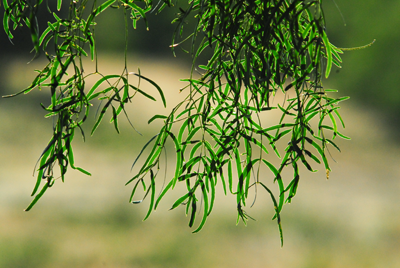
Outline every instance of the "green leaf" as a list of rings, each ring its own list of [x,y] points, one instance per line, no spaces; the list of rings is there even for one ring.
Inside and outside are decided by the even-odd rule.
[[[146,97],[147,98],[152,99],[150,100],[156,101],[156,99],[152,96],[146,93],[138,88],[135,87],[131,85],[129,85],[129,86],[139,93]]]
[[[204,210],[202,220],[199,225],[197,229],[192,232],[195,233],[196,233],[200,231],[203,227],[206,221],[208,214],[208,208],[209,210],[208,203],[208,198],[205,186],[203,181],[201,180],[197,181],[199,182],[201,186],[201,190],[203,194],[204,208]]]
[[[124,0],[122,0],[120,1],[126,4],[132,8],[134,10],[135,10],[140,13],[140,14],[143,18],[146,24],[147,31],[148,29],[148,25],[145,13],[145,11],[139,7],[132,1]]]
[[[337,131],[338,136],[339,136],[344,139],[349,140],[351,140],[351,138],[342,134],[338,132]]]
[[[330,171],[330,168],[326,157],[324,152],[318,144],[314,141],[307,137],[305,137],[306,141],[310,143],[314,148],[316,148],[323,160],[325,167],[325,169]]]
[[[95,16],[99,15],[99,14],[105,10],[115,2],[117,0],[109,0],[107,1],[102,4],[95,10],[94,15]]]
[[[96,82],[86,95],[87,99],[89,100],[93,99],[92,95],[95,91],[102,83],[106,81],[108,82],[109,79],[116,78],[121,78],[121,76],[119,75],[107,75],[105,76],[104,76]]]
[[[114,126],[118,134],[120,133],[118,125],[118,115],[116,110],[114,106],[112,106],[112,115],[113,113],[112,119],[114,123]]]
[[[62,0],[57,0],[57,10],[60,11],[61,10]]]
[[[8,13],[6,12],[4,12],[3,19],[3,27],[5,31],[9,38],[9,39],[13,39],[14,36],[12,34],[9,28],[9,23],[10,17]],[[3,4],[6,11],[8,9],[8,5],[7,0],[3,0]]]
[[[188,193],[178,199],[173,205],[170,210],[172,210],[179,206],[180,205],[187,199],[188,199],[191,194],[191,192]]]
[[[198,143],[196,143],[193,147],[190,153],[190,157],[191,159],[193,158],[195,154],[198,149],[199,148],[204,144],[201,142]]]
[[[169,117],[162,115],[158,115],[158,114],[154,116],[150,119],[149,118],[148,124],[149,124],[155,120],[158,119],[165,119]]]
[[[131,169],[132,170],[138,160],[144,151],[151,142],[161,134],[156,134],[158,135],[153,136],[144,146],[141,150],[139,154],[133,163]]]
[[[263,129],[263,132],[266,132],[277,129],[281,129],[285,127],[292,127],[296,125],[297,124],[289,123],[283,123],[285,124],[280,124],[270,127]]]
[[[133,189],[132,190],[131,195],[129,201],[130,203],[135,204],[139,204],[144,200],[141,200],[133,201],[133,198],[137,188],[140,182],[144,183],[143,182],[142,178],[141,180],[140,178],[136,183]]]
[[[140,74],[134,73],[130,73],[133,74],[145,80],[154,86],[158,91],[161,97],[164,107],[166,107],[166,102],[164,94],[161,88],[153,81],[143,76],[139,73]]]
[[[91,173],[79,167],[76,167],[76,169],[84,174],[89,175],[87,176],[91,176]]]
[[[107,111],[107,109],[111,102],[108,102],[102,109],[99,116],[94,125],[91,132],[91,135],[93,135],[95,131],[101,122],[104,116],[106,111]]]
[[[313,154],[309,151],[308,150],[304,150],[304,153],[314,160],[316,162],[319,164],[321,163],[319,159]]]
[[[173,188],[175,187],[176,183],[177,182],[180,175],[180,169],[182,161],[182,157],[180,143],[173,133],[167,131],[168,135],[170,136],[173,141],[175,145],[176,153],[176,159],[177,157],[176,164],[175,173],[173,181]]]
[[[285,197],[284,194],[285,191],[283,182],[279,172],[275,167],[275,166],[271,164],[271,163],[264,159],[261,160],[268,166],[268,167],[273,173],[275,177],[274,180],[278,182],[280,192],[279,199],[279,203],[277,207],[278,212],[280,212],[282,209],[284,202]],[[275,215],[278,216],[278,214]]]
[[[267,187],[261,182],[260,183],[267,192],[269,193],[274,204],[274,208],[276,212],[277,217],[277,221],[279,229],[281,241],[281,246],[283,246],[283,235],[281,223],[280,214],[279,212],[277,203],[275,198],[271,190]]]
[[[49,186],[49,182],[46,182],[43,187],[41,191],[35,196],[33,200],[25,210],[25,211],[29,211],[37,202],[43,195],[45,193]]]
[[[150,175],[151,183],[149,191],[151,188],[151,198],[149,208],[147,213],[144,219],[145,220],[149,217],[154,206],[155,196],[155,177],[153,172],[150,168]]]
[[[172,179],[162,191],[158,197],[155,204],[155,208],[153,209],[156,209],[159,203],[164,196],[172,186],[173,185],[173,181]]]

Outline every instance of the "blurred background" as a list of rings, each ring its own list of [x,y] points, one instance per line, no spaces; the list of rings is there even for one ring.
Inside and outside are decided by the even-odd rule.
[[[326,180],[324,171],[311,174],[303,171],[297,195],[291,204],[285,206],[282,215],[284,247],[280,247],[279,231],[275,222],[270,220],[274,213],[266,193],[260,194],[254,207],[246,211],[258,221],[236,225],[236,212],[233,199],[220,194],[213,212],[201,233],[192,234],[182,209],[167,211],[180,192],[171,192],[149,219],[143,222],[148,202],[138,205],[128,204],[131,186],[123,186],[134,174],[129,169],[142,147],[157,131],[158,123],[147,125],[147,120],[155,113],[165,114],[185,96],[178,92],[185,84],[178,80],[189,76],[190,66],[187,55],[179,52],[174,58],[169,47],[174,25],[169,24],[176,10],[166,11],[149,19],[149,32],[139,22],[137,30],[131,30],[129,37],[129,70],[136,71],[139,67],[142,74],[153,79],[166,91],[168,106],[164,109],[160,101],[154,102],[136,97],[128,109],[130,118],[141,136],[131,128],[126,120],[121,119],[121,134],[116,134],[112,125],[105,120],[93,137],[88,137],[84,143],[77,135],[75,143],[76,164],[93,173],[90,178],[70,169],[64,183],[57,182],[30,212],[23,212],[31,200],[30,196],[35,180],[32,176],[36,162],[52,134],[52,119],[44,119],[45,113],[39,104],[46,101],[47,92],[33,91],[29,95],[0,100],[0,267],[244,267],[400,267],[400,202],[399,157],[400,95],[399,86],[400,36],[396,30],[400,25],[400,1],[364,1],[326,0],[324,3],[328,34],[332,43],[345,48],[365,45],[376,39],[374,44],[366,49],[344,52],[342,69],[334,69],[324,87],[339,89],[338,96],[351,96],[350,100],[342,103],[341,114],[347,126],[342,132],[353,140],[338,142],[343,153],[332,152],[330,179]],[[35,75],[33,69],[41,69],[45,62],[43,57],[31,62],[32,57],[30,36],[26,29],[14,32],[13,46],[4,33],[0,32],[0,95],[12,94],[28,86]],[[100,72],[104,74],[120,73],[123,69],[124,23],[121,10],[109,10],[108,14],[99,17],[97,39]],[[143,88],[157,96],[154,89],[143,84]],[[88,72],[94,67],[88,61]]]

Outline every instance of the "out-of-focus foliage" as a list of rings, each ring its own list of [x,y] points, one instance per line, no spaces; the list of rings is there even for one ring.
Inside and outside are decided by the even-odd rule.
[[[148,28],[147,12],[158,12],[175,5],[178,12],[173,22],[176,26],[171,45],[173,51],[186,42],[193,59],[192,72],[183,90],[187,97],[173,109],[169,115],[154,115],[148,122],[161,119],[165,122],[159,133],[144,146],[134,164],[150,144],[154,144],[143,165],[128,183],[134,183],[130,201],[135,203],[134,198],[138,186],[142,185],[146,195],[151,199],[146,219],[165,194],[179,184],[185,184],[188,191],[173,204],[172,209],[186,204],[186,214],[190,214],[189,226],[193,226],[199,208],[203,210],[202,218],[194,233],[202,228],[214,205],[217,182],[221,184],[225,192],[235,195],[238,218],[245,222],[249,217],[243,209],[248,205],[249,191],[253,188],[263,189],[271,197],[282,239],[280,212],[285,202],[290,202],[296,193],[300,178],[299,166],[303,166],[311,172],[316,171],[311,165],[323,163],[328,178],[330,169],[326,153],[327,145],[339,149],[333,141],[337,136],[349,139],[338,131],[338,123],[345,126],[338,112],[338,103],[348,97],[333,98],[323,86],[321,78],[329,76],[333,65],[340,66],[342,50],[330,43],[326,32],[322,1],[287,0],[253,1],[197,0],[180,3],[120,0],[96,1],[57,1],[56,11],[47,6],[53,17],[43,32],[38,31],[38,8],[47,5],[42,1],[29,2],[17,0],[5,1],[3,25],[9,38],[13,39],[13,30],[25,25],[30,29],[30,34],[36,56],[43,52],[49,63],[38,74],[30,86],[18,94],[26,94],[36,88],[49,89],[51,102],[49,106],[41,105],[48,113],[46,117],[55,117],[53,135],[38,161],[38,177],[33,191],[34,199],[27,209],[32,207],[57,178],[54,168],[58,164],[62,181],[69,167],[90,175],[90,173],[74,165],[72,143],[76,130],[84,136],[82,128],[96,99],[102,100],[102,104],[91,132],[93,135],[108,110],[115,128],[119,133],[118,118],[128,102],[138,93],[154,101],[153,96],[130,83],[129,78],[133,75],[155,87],[165,107],[166,103],[163,91],[154,81],[137,72],[128,71],[126,40],[125,47],[125,64],[122,74],[101,74],[97,68],[94,73],[85,73],[82,58],[88,57],[97,62],[95,33],[97,16],[103,16],[111,8],[123,10],[125,26],[121,33],[127,41],[128,23],[136,29],[139,19]],[[168,140],[174,144],[176,152],[175,174],[164,187],[157,178],[160,170],[160,158]],[[206,51],[211,54],[206,65],[198,66],[203,71],[195,73],[196,59]],[[265,126],[262,119],[263,115],[276,117],[277,110],[279,114],[277,124]],[[282,178],[282,171],[289,167],[293,169],[293,178],[287,182]],[[89,76],[98,76],[97,82],[90,88],[85,87]],[[277,143],[283,139],[288,143],[283,152],[278,150]],[[279,165],[272,164],[270,152],[281,158]],[[57,11],[69,3],[67,16],[62,16]],[[278,196],[269,186],[270,181],[277,182]],[[272,172],[269,177],[259,173],[264,166]],[[281,104],[272,100],[281,94],[286,98]],[[161,186],[161,193],[157,197],[156,186]],[[187,23],[194,26],[187,31]]]
[[[398,88],[400,77],[397,70],[400,59],[400,53],[397,48],[400,41],[400,35],[394,33],[393,28],[399,25],[399,19],[400,1],[389,1],[381,2],[369,0],[363,1],[362,7],[351,1],[341,0],[329,1],[324,1],[324,8],[328,27],[327,31],[330,38],[338,47],[353,47],[367,44],[376,39],[374,45],[365,50],[352,51],[351,53],[346,53],[343,68],[332,73],[329,82],[340,88],[344,88],[354,101],[382,116],[382,120],[390,127],[400,127],[400,92]]]

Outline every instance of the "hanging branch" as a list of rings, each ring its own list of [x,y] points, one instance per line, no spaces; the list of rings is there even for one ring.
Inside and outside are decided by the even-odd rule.
[[[54,18],[43,32],[39,32],[37,12],[44,1],[3,0],[4,14],[3,26],[9,38],[13,38],[12,31],[24,25],[30,29],[35,55],[44,54],[49,63],[40,71],[29,87],[14,95],[26,94],[35,89],[49,89],[51,104],[43,107],[48,113],[46,117],[56,117],[52,137],[39,158],[37,180],[32,194],[35,198],[26,210],[29,210],[56,180],[54,167],[58,163],[60,176],[64,181],[68,166],[90,175],[86,170],[75,166],[72,145],[76,128],[84,135],[82,127],[89,115],[93,100],[102,99],[102,105],[91,133],[95,132],[108,110],[112,113],[111,121],[118,133],[118,116],[125,111],[125,106],[137,93],[153,100],[157,98],[129,83],[129,75],[134,75],[155,87],[165,107],[166,103],[162,89],[153,81],[140,73],[129,72],[125,48],[125,64],[122,74],[101,74],[97,68],[97,58],[95,39],[96,18],[111,8],[124,8],[126,35],[128,26],[127,19],[132,19],[134,29],[141,18],[149,29],[146,13],[155,11],[160,12],[166,7],[177,8],[176,26],[171,45],[172,51],[188,46],[193,59],[191,76],[183,81],[187,82],[186,97],[167,115],[154,115],[148,123],[161,119],[164,123],[157,135],[150,139],[140,152],[133,165],[145,154],[147,147],[152,147],[141,167],[127,184],[134,183],[130,203],[142,203],[134,200],[139,183],[143,186],[145,196],[151,198],[146,219],[158,205],[167,192],[182,184],[188,191],[172,205],[171,210],[185,204],[190,227],[194,226],[198,210],[202,209],[202,217],[194,232],[200,232],[213,209],[217,184],[221,184],[225,194],[235,194],[238,219],[245,223],[250,216],[246,213],[252,188],[265,190],[271,198],[282,241],[281,213],[284,203],[291,202],[297,191],[300,179],[300,165],[312,172],[316,171],[313,166],[322,165],[328,179],[330,168],[326,152],[328,144],[339,150],[333,140],[337,137],[350,139],[338,131],[338,122],[344,127],[338,104],[349,97],[333,98],[323,86],[322,79],[328,77],[334,64],[340,68],[342,50],[331,44],[326,33],[322,1],[290,0],[251,1],[241,0],[189,0],[185,6],[165,0],[155,5],[149,0],[139,1],[123,0],[93,1],[91,7],[87,1],[57,1],[57,11],[52,13]],[[175,145],[175,174],[157,191],[161,156],[168,140]],[[95,73],[85,73],[82,60],[89,55],[96,64]],[[87,88],[85,81],[90,76],[100,76],[98,80],[91,88]],[[61,8],[65,2],[69,4],[67,17],[59,17]],[[262,121],[265,116],[277,118],[277,123],[271,126]],[[198,59],[207,53],[212,53],[205,65],[198,64]],[[293,178],[283,178],[283,169],[293,169]],[[276,100],[279,95],[285,96],[283,103]],[[279,158],[280,164],[273,164],[275,156]],[[280,149],[282,141],[286,142],[286,148]],[[271,189],[275,182],[278,189]],[[186,34],[187,24],[191,27]]]

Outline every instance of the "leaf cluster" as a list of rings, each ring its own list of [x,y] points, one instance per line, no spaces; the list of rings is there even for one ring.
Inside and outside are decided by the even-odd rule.
[[[171,45],[174,49],[185,42],[190,42],[194,59],[191,78],[184,80],[188,82],[186,99],[176,106],[168,116],[157,115],[156,118],[164,118],[164,126],[155,139],[153,148],[139,172],[128,183],[136,181],[132,194],[131,201],[139,184],[144,182],[146,175],[150,173],[150,183],[146,195],[150,192],[151,200],[147,217],[167,192],[181,182],[186,184],[187,192],[173,204],[172,209],[182,204],[186,206],[186,213],[190,215],[189,226],[193,225],[200,202],[203,202],[203,216],[194,233],[202,228],[214,205],[217,181],[221,182],[224,192],[235,195],[238,218],[245,222],[249,217],[245,211],[250,188],[261,186],[271,197],[280,231],[280,213],[285,202],[290,202],[296,193],[299,182],[299,163],[314,173],[311,163],[321,164],[321,158],[328,175],[330,170],[325,151],[328,143],[338,148],[332,140],[337,136],[346,137],[338,132],[336,119],[344,125],[339,113],[337,104],[348,97],[335,99],[329,96],[322,86],[322,76],[328,77],[333,63],[340,67],[342,51],[331,44],[326,35],[323,14],[320,1],[191,1],[187,9],[181,11],[175,21],[178,25],[176,33],[182,40]],[[153,187],[159,168],[161,153],[168,139],[173,141],[176,151],[176,163],[175,174],[157,197]],[[259,172],[262,166],[266,166],[272,173],[271,180],[278,184],[279,192],[277,198],[267,186],[268,176]],[[200,75],[195,71],[196,59],[207,49],[212,49],[213,53],[206,65],[200,65]],[[275,110],[281,111],[281,116],[277,125],[264,127],[263,119]],[[185,21],[191,16],[197,20],[195,31],[184,36]],[[274,98],[280,92],[286,95],[294,91],[295,97],[286,100],[284,104],[274,103]],[[281,176],[283,169],[288,167],[293,169],[293,178],[286,186]],[[282,157],[276,143],[286,136],[289,140]],[[281,159],[280,165],[275,167],[269,160],[271,150]],[[312,118],[318,118],[318,125],[313,129],[311,122]],[[176,135],[172,133],[173,126],[180,127]],[[328,131],[333,133],[333,139],[325,138]],[[330,120],[332,126],[325,124],[326,119]],[[236,172],[237,180],[233,179]]]
[[[129,202],[135,203],[136,190],[141,185],[150,201],[147,218],[166,194],[180,183],[186,187],[186,193],[175,201],[171,210],[185,204],[190,228],[194,225],[199,210],[203,210],[200,222],[194,232],[201,230],[214,206],[217,183],[221,184],[225,194],[235,194],[238,219],[246,222],[249,217],[244,208],[248,206],[249,190],[261,187],[271,198],[282,240],[280,215],[285,202],[291,202],[297,191],[300,178],[299,165],[314,173],[313,164],[323,164],[328,178],[330,169],[326,153],[329,144],[338,149],[333,140],[338,136],[349,139],[338,131],[338,122],[345,127],[338,111],[338,103],[348,97],[332,98],[322,84],[323,77],[328,77],[333,65],[340,67],[342,50],[330,43],[326,32],[321,0],[192,0],[173,3],[166,0],[153,5],[152,1],[110,0],[100,3],[93,1],[88,13],[83,11],[90,5],[88,1],[69,1],[69,17],[61,18],[53,11],[54,21],[40,34],[35,22],[37,10],[44,1],[3,0],[5,12],[3,26],[11,40],[12,30],[25,24],[29,28],[36,53],[43,51],[49,62],[38,74],[31,86],[20,92],[25,94],[36,88],[49,88],[51,104],[43,107],[48,113],[47,117],[56,117],[53,136],[39,159],[38,176],[32,195],[37,194],[29,209],[54,182],[53,167],[58,163],[63,181],[68,166],[88,174],[85,170],[75,167],[71,144],[77,127],[83,134],[81,126],[85,121],[94,100],[101,99],[102,106],[92,129],[92,135],[110,107],[112,115],[111,121],[118,133],[118,116],[125,111],[125,105],[138,93],[155,101],[155,98],[129,82],[129,75],[133,74],[156,87],[165,107],[165,99],[162,89],[154,82],[140,73],[128,72],[126,59],[122,74],[101,75],[97,69],[95,73],[85,74],[81,58],[90,55],[92,60],[97,61],[94,33],[97,17],[109,8],[124,8],[126,28],[129,16],[135,29],[137,20],[142,19],[147,23],[146,13],[175,6],[180,10],[173,21],[177,26],[170,45],[173,51],[187,43],[193,61],[191,73],[183,90],[187,96],[167,115],[156,115],[148,121],[163,120],[163,127],[144,147],[135,161],[134,167],[149,145],[151,149],[140,168],[127,184],[134,184]],[[160,195],[156,194],[162,153],[169,141],[175,146],[175,173],[160,190]],[[87,76],[100,75],[99,80],[88,90],[85,85]],[[281,173],[287,168],[293,169],[293,178],[285,182]],[[277,124],[265,126],[264,117],[276,117],[278,111]],[[198,58],[211,53],[206,64],[198,64]],[[278,143],[282,140],[288,142],[284,150],[279,149]],[[275,166],[271,158],[274,153],[281,161]],[[269,182],[276,182],[278,190],[272,190]],[[42,179],[46,179],[42,190],[37,193]],[[56,9],[60,10],[63,0],[58,0]],[[264,174],[264,168],[271,170],[272,176]],[[284,101],[277,101],[280,95],[284,96]]]
[[[145,8],[141,8],[131,1],[121,1],[109,0],[98,5],[97,1],[91,1],[90,12],[85,12],[90,1],[64,1],[69,3],[67,17],[62,18],[57,14],[61,9],[63,2],[62,0],[57,1],[56,11],[52,11],[48,3],[41,1],[23,1],[15,0],[11,1],[3,0],[4,10],[3,27],[9,38],[13,38],[11,30],[26,25],[30,30],[36,56],[43,52],[49,63],[41,70],[35,70],[38,74],[30,86],[16,94],[4,97],[9,97],[30,93],[33,89],[48,90],[50,94],[50,105],[40,104],[47,113],[46,118],[55,118],[52,137],[39,158],[37,179],[32,195],[37,195],[26,210],[30,210],[47,189],[52,186],[57,178],[64,180],[68,167],[79,170],[85,174],[90,175],[88,171],[75,166],[72,144],[76,129],[85,137],[82,126],[89,116],[90,108],[95,100],[101,100],[101,106],[95,123],[92,129],[91,134],[96,130],[107,111],[111,110],[112,116],[111,120],[114,124],[116,131],[119,132],[118,123],[118,116],[125,111],[125,105],[138,93],[155,101],[154,97],[131,84],[129,80],[126,60],[122,74],[103,75],[97,68],[97,58],[95,42],[95,34],[96,18],[108,8],[124,8],[126,20],[130,17],[134,22],[145,17],[145,12],[149,11],[150,6],[148,2],[144,2]],[[37,13],[44,5],[53,14],[54,22],[47,22],[47,28],[39,34]],[[96,69],[94,73],[84,73],[83,58],[90,56],[92,60],[96,61]],[[157,89],[165,106],[165,98],[161,89],[151,80],[141,75],[140,71],[134,75],[149,82]],[[94,85],[88,89],[85,83],[89,76],[95,76],[100,77]],[[54,175],[54,167],[58,164],[60,172],[59,176]],[[43,180],[45,181],[40,192],[38,192],[40,185]]]

